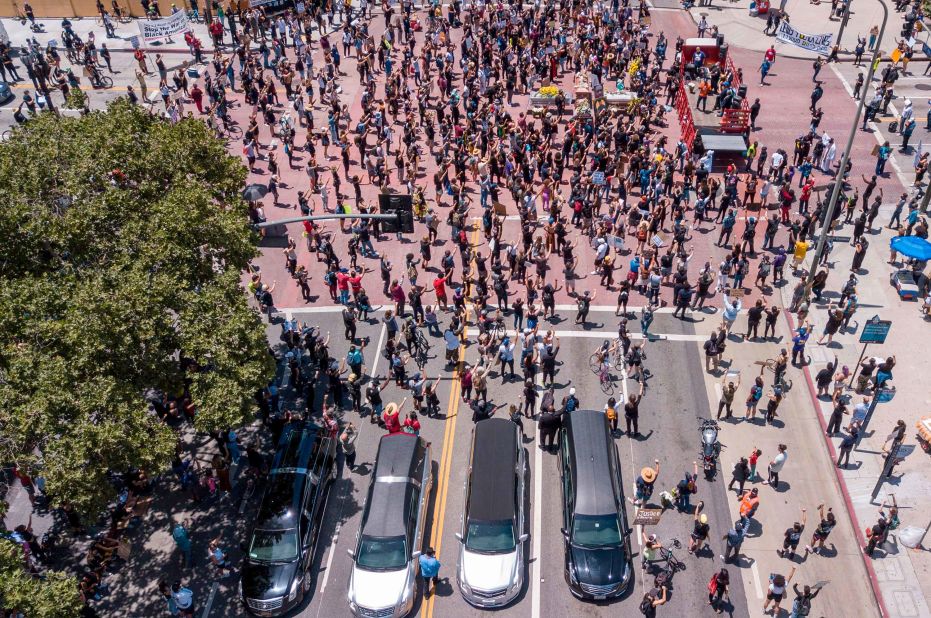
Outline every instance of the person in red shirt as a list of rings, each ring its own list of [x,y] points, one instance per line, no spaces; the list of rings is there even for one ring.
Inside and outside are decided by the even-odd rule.
[[[358,295],[361,290],[361,282],[363,277],[366,272],[371,272],[371,269],[366,269],[360,272],[353,270],[347,280],[349,284],[354,299],[358,297]]]
[[[445,286],[448,276],[443,276],[441,277],[437,277],[433,282],[433,286],[436,294],[437,300],[443,310],[448,310],[448,303]]]
[[[387,404],[383,416],[383,420],[386,428],[389,434],[400,433],[402,429],[400,418],[400,411],[406,401],[406,397],[402,402],[400,406],[392,402]]]
[[[764,57],[771,64],[773,64],[776,58],[776,52],[772,44],[769,49],[765,52]]]
[[[391,283],[390,294],[392,299],[395,304],[395,314],[400,317],[403,317],[405,313],[405,292],[396,279]]]
[[[344,305],[349,304],[349,283],[350,275],[341,271],[335,272],[335,274],[339,296],[339,302]]]

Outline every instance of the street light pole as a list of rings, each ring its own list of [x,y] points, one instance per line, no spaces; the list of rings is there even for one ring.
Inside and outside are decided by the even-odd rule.
[[[866,90],[859,99],[858,105],[848,137],[846,147],[843,154],[830,198],[813,259],[805,284],[805,299],[807,300],[810,293],[813,280],[824,251],[827,237],[831,230],[840,190],[843,183],[843,174],[848,162],[867,96]],[[865,82],[867,91],[870,84],[881,53],[880,48],[888,18],[888,9],[884,0],[879,0],[884,12],[882,24],[874,50]]]

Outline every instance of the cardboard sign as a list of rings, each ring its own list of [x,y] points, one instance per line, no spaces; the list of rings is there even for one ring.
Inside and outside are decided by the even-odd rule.
[[[661,248],[664,244],[662,239],[658,234],[653,236],[651,240],[651,244],[657,248]]]
[[[140,32],[143,40],[147,42],[153,40],[167,38],[190,29],[187,14],[183,11],[179,11],[169,16],[161,19],[138,21]]]
[[[494,214],[498,216],[507,216],[507,210],[505,205],[499,202],[493,202],[493,206]]]
[[[640,508],[637,512],[632,525],[642,525],[646,526],[651,525],[657,525],[660,521],[663,510],[656,508]]]
[[[611,235],[607,235],[607,241],[610,247],[611,247],[618,251],[623,251],[625,247],[624,238],[619,236]]]
[[[592,184],[599,186],[603,186],[605,183],[605,173],[601,171],[597,171],[592,173]]]

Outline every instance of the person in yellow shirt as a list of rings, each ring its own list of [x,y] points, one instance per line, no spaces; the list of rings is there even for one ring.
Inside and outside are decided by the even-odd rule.
[[[808,250],[811,246],[811,243],[803,240],[799,240],[794,244],[793,265],[793,271],[797,271],[799,266],[804,260]]]

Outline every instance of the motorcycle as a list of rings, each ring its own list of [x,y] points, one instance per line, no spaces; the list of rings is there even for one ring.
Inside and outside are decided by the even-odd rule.
[[[704,472],[707,480],[713,480],[717,472],[717,464],[721,449],[721,445],[718,439],[719,426],[715,420],[707,419],[703,419],[700,426],[701,436],[701,455]]]

